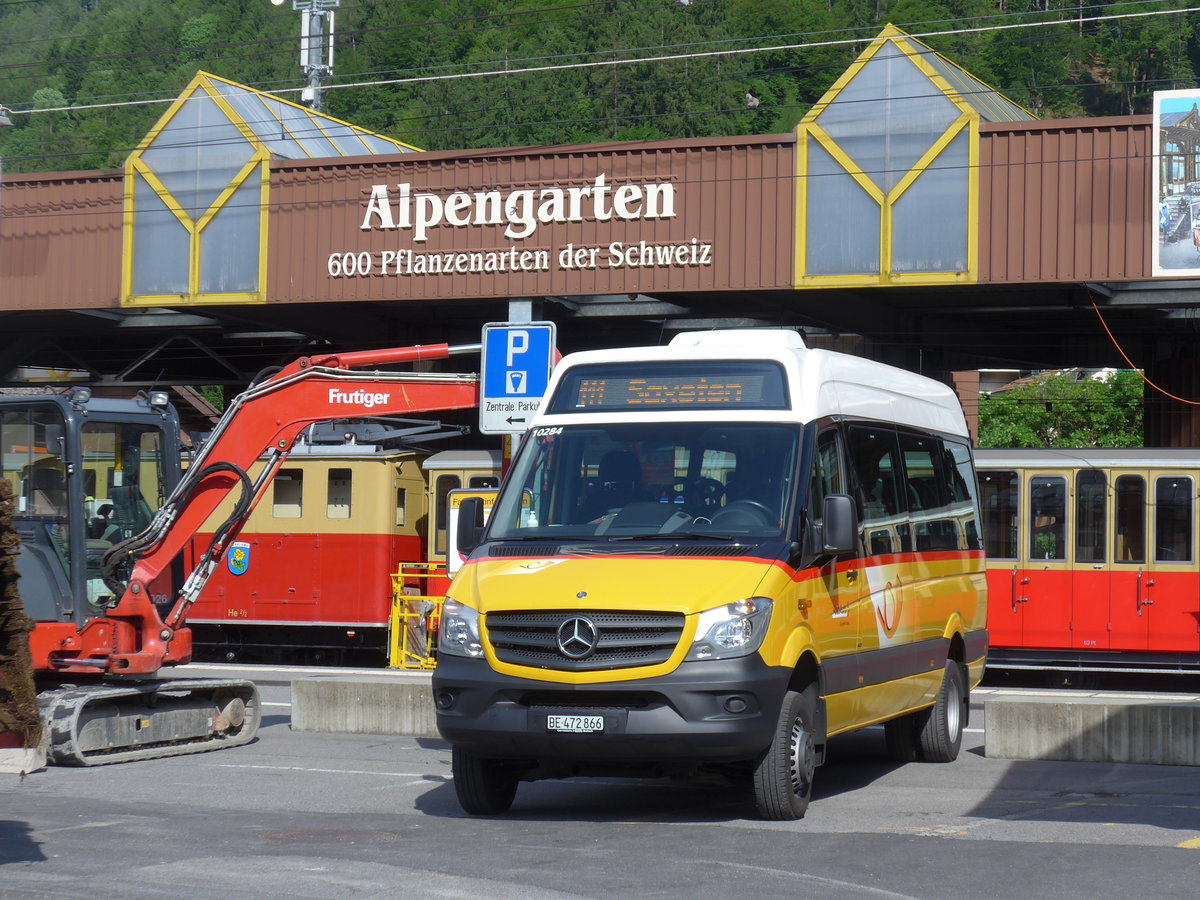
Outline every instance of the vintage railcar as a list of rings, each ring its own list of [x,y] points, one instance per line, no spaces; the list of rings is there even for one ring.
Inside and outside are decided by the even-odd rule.
[[[1200,670],[1200,569],[1196,503],[1200,464],[1196,449],[1131,449],[1115,450],[1032,449],[1028,450],[981,450],[976,452],[989,583],[989,668],[1016,670],[1039,669],[1094,672],[1140,670],[1191,672]]]
[[[457,488],[495,487],[500,477],[499,450],[445,450],[432,453],[405,445],[403,430],[378,424],[338,424],[311,428],[297,445],[193,608],[190,620],[198,660],[386,664],[393,591],[391,576],[402,563],[415,563],[413,590],[420,593],[445,591],[447,493]],[[192,554],[202,553],[215,529],[232,508],[232,499],[212,516],[193,541]],[[249,474],[253,480],[262,469],[262,461]]]

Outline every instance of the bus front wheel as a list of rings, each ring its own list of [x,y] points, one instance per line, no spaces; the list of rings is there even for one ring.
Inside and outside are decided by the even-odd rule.
[[[766,819],[779,821],[803,819],[810,800],[816,761],[816,686],[810,686],[802,692],[788,691],[784,698],[772,743],[755,768],[754,775],[755,796],[759,812]]]
[[[505,812],[512,806],[518,784],[518,778],[515,769],[499,761],[479,757],[455,745],[452,749],[452,772],[455,789],[460,804],[467,813],[474,815],[493,815]]]

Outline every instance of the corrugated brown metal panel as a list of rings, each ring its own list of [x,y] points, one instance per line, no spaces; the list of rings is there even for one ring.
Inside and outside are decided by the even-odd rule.
[[[980,281],[986,283],[1018,283],[1140,280],[1150,277],[1150,241],[1153,225],[1151,189],[1152,122],[1149,116],[991,124],[981,126],[980,217]]]
[[[6,175],[0,185],[0,310],[36,309],[40,310],[119,307],[123,175],[119,172],[72,172],[40,175]]]
[[[777,289],[791,286],[793,239],[794,135],[493,150],[274,164],[272,176],[267,292],[270,302],[421,299],[619,294],[646,292]],[[609,212],[618,187],[669,183],[674,189],[674,216],[620,220],[615,214],[603,221],[587,213],[581,221],[539,223],[533,233],[521,239],[503,234],[509,223],[431,226],[424,241],[416,241],[413,228],[362,228],[373,185],[387,185],[394,204],[400,184],[410,184],[413,194],[434,194],[443,202],[454,193],[531,191],[539,204],[542,190],[593,187],[602,175],[608,188]],[[507,254],[512,250],[543,252],[546,267],[513,273],[506,260],[503,271],[396,274],[395,256],[389,257],[388,274],[379,273],[386,254],[404,250],[424,255],[427,263],[453,261],[456,255],[473,252]],[[330,276],[330,254],[369,254],[370,275]],[[677,248],[670,263],[625,265],[625,250],[634,246],[639,264],[645,257],[640,245]],[[572,264],[582,248],[586,265]]]

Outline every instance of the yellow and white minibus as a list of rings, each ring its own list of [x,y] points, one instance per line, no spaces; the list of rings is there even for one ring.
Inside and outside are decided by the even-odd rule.
[[[762,816],[777,820],[803,817],[830,737],[883,722],[890,752],[901,760],[953,761],[967,720],[969,691],[982,678],[986,648],[986,584],[972,456],[960,404],[951,389],[925,377],[853,356],[806,348],[799,334],[779,329],[682,333],[667,346],[586,352],[565,356],[503,483],[487,524],[468,499],[459,513],[458,545],[474,550],[453,582],[445,604],[433,688],[439,731],[452,744],[454,782],[461,805],[472,814],[494,814],[510,807],[520,781],[580,775],[668,775],[712,769],[747,778]]]

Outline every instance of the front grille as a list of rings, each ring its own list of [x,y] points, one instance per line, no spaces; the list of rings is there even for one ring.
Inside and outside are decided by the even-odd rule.
[[[683,614],[594,611],[527,612],[488,613],[485,619],[489,641],[497,658],[501,661],[518,665],[576,671],[611,669],[653,665],[666,661],[675,650],[683,630],[684,618]],[[573,659],[560,651],[558,644],[558,631],[565,621],[579,617],[587,618],[597,629],[597,639],[594,651],[582,659]]]

